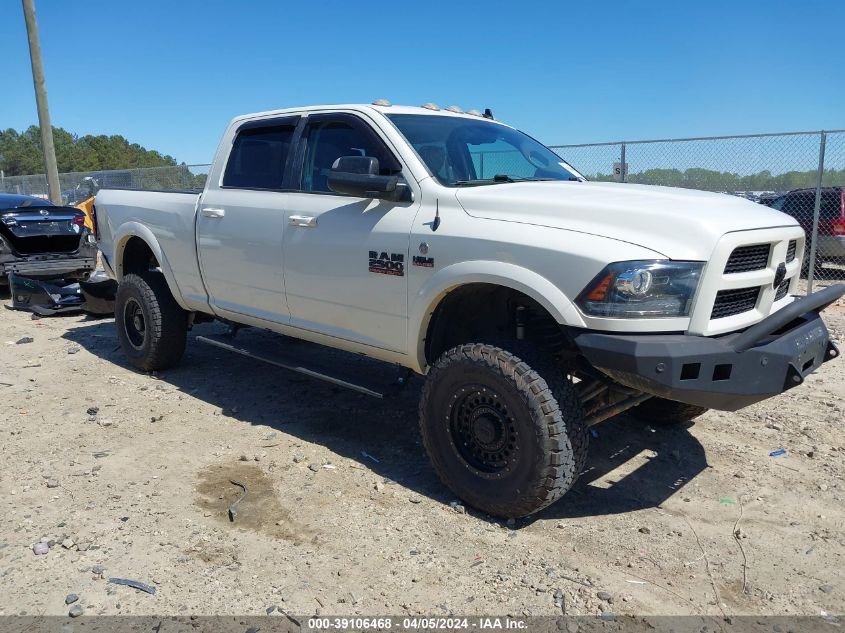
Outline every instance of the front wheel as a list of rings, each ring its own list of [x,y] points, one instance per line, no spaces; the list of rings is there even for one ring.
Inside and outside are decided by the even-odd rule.
[[[513,518],[529,515],[553,503],[569,490],[579,475],[586,459],[588,439],[581,406],[573,385],[553,363],[531,359],[532,366],[508,351],[491,345],[468,344],[456,347],[444,353],[433,366],[424,386],[420,404],[420,423],[423,442],[435,470],[443,483],[471,506],[495,516]]]
[[[151,272],[143,276],[128,274],[119,282],[115,302],[115,323],[120,344],[130,363],[137,368],[146,371],[166,369],[177,364],[184,353],[188,326],[188,313],[176,303],[161,273]]]

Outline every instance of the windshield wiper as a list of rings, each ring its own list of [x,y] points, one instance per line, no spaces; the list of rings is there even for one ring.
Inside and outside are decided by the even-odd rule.
[[[561,178],[534,178],[527,176],[509,176],[506,174],[497,174],[491,178],[476,178],[472,180],[457,180],[450,184],[458,187],[462,186],[485,185],[497,184],[501,182],[565,182],[569,181],[574,182],[579,182],[578,178],[574,176],[565,179]]]
[[[451,183],[452,185],[463,186],[481,185],[495,183],[512,183],[517,181],[515,179],[505,174],[498,174],[491,178],[481,179],[474,179],[458,180]]]
[[[511,176],[504,174],[498,174],[492,178],[482,179],[457,180],[450,184],[457,186],[469,186],[490,184],[503,183],[531,182],[561,181],[564,179],[536,177],[523,177]],[[574,176],[566,180],[573,181],[579,181]]]

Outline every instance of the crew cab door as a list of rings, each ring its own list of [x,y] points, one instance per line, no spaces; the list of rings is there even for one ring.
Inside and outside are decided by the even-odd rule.
[[[220,183],[210,183],[200,201],[197,223],[197,243],[202,275],[212,307],[223,317],[228,313],[248,315],[275,322],[289,322],[289,313],[285,299],[282,244],[286,229],[285,208],[288,194],[284,192],[286,169],[300,116],[251,121],[241,125],[236,131]]]
[[[329,190],[327,176],[335,160],[342,156],[371,156],[377,158],[383,174],[396,174],[402,172],[402,163],[370,123],[360,116],[345,113],[309,115],[297,152],[297,162],[294,171],[295,190],[288,195],[284,247],[285,284],[292,325],[313,331],[393,351],[405,352],[407,325],[407,280],[405,268],[409,265],[409,238],[418,202],[396,202],[337,194]]]

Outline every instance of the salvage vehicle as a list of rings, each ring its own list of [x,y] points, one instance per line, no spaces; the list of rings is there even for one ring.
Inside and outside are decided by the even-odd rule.
[[[817,234],[816,263],[820,266],[827,262],[838,264],[845,264],[845,187],[822,187],[819,192],[819,212]],[[816,188],[791,190],[770,202],[769,206],[795,218],[805,231],[808,237],[812,237],[812,230],[815,214]],[[806,254],[804,268],[809,269],[809,248],[805,248]]]
[[[97,191],[101,188],[120,189],[132,188],[132,173],[128,170],[105,170],[107,171],[92,172],[82,178],[73,189],[62,192],[63,199],[69,204],[75,206],[95,196]]]
[[[108,273],[119,281],[115,311],[118,339],[130,363],[143,371],[161,370],[179,363],[192,323],[213,317],[232,324],[230,335],[200,336],[197,340],[377,396],[387,392],[368,383],[370,375],[342,375],[342,368],[316,366],[233,335],[241,325],[253,326],[393,364],[426,376],[419,406],[422,441],[441,480],[467,503],[494,516],[521,517],[538,511],[566,494],[584,467],[591,426],[626,411],[653,424],[689,421],[709,409],[734,410],[790,390],[838,353],[818,312],[845,293],[841,284],[799,299],[796,295],[806,235],[792,217],[737,197],[673,188],[587,181],[575,168],[533,138],[484,114],[434,106],[406,107],[379,101],[371,105],[304,107],[236,117],[224,131],[203,193],[100,190],[96,204],[98,241]]]
[[[0,285],[7,286],[9,273],[34,279],[61,279],[76,280],[83,279],[95,268],[97,248],[93,233],[86,225],[86,214],[81,210],[71,207],[57,206],[46,200],[32,196],[0,193]]]

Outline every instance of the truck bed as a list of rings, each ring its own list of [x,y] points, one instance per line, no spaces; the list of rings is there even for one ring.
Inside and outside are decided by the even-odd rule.
[[[140,236],[151,233],[155,239],[147,242],[160,245],[161,252],[156,254],[177,301],[187,309],[208,310],[208,302],[199,271],[195,234],[196,210],[200,194],[193,191],[156,191],[121,189],[103,189],[96,194],[97,228],[99,246],[109,265],[121,259],[116,255],[126,246],[131,230]]]

